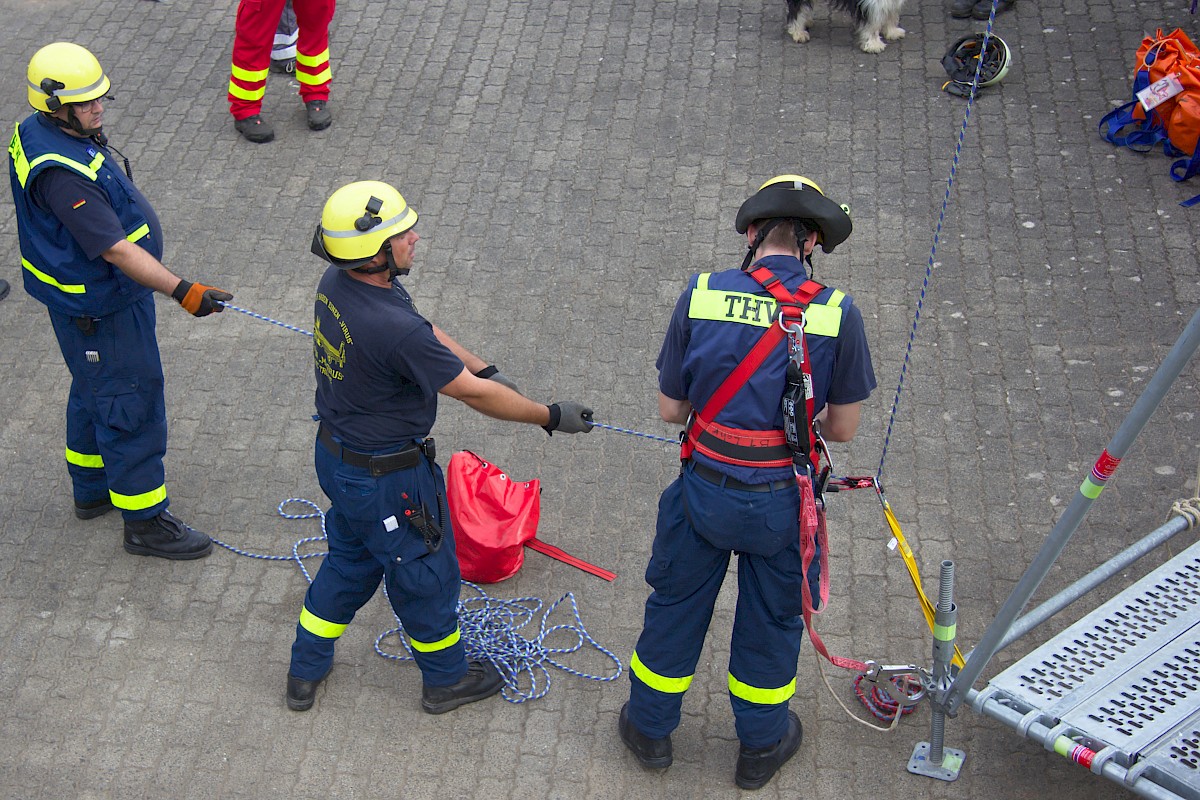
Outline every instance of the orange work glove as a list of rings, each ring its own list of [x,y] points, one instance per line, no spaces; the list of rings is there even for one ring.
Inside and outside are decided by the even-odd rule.
[[[202,317],[215,312],[221,312],[225,309],[221,302],[232,300],[233,295],[220,289],[198,283],[192,283],[182,279],[172,293],[172,297],[178,301],[188,312],[197,317]]]

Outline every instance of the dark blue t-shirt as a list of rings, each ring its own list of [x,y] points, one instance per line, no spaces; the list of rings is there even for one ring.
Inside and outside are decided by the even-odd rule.
[[[762,336],[774,306],[773,298],[751,277],[738,269],[708,275],[698,292],[698,276],[693,276],[677,303],[657,361],[660,392],[674,400],[688,400],[694,409],[703,409],[708,400]],[[805,327],[814,394],[814,415],[828,403],[849,404],[865,400],[877,386],[861,314],[849,296],[826,287],[812,303],[836,307],[822,318],[837,317],[836,335],[815,335],[817,312]],[[781,430],[784,424],[781,403],[786,384],[787,341],[778,346],[718,415],[715,422],[743,430]],[[790,477],[791,468],[758,468],[720,463],[696,451],[692,458],[746,483],[761,483]],[[794,291],[807,279],[802,261],[788,256],[768,256],[755,263],[770,269],[789,291]]]
[[[428,435],[436,419],[438,391],[462,373],[464,364],[436,338],[431,324],[417,312],[407,291],[395,280],[389,289],[362,282],[331,266],[320,280],[315,304],[314,345],[317,412],[324,424],[346,447],[361,451],[381,451],[397,448]]]
[[[104,190],[93,181],[87,179],[73,170],[65,168],[48,168],[38,175],[30,192],[34,205],[54,214],[67,229],[90,260],[94,259],[127,236]],[[145,217],[150,229],[150,241],[162,242],[162,229],[157,215],[142,193],[129,181],[126,186],[138,208]]]

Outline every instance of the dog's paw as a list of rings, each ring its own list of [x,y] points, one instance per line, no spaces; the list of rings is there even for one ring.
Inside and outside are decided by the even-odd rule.
[[[805,26],[794,22],[787,25],[786,31],[796,43],[804,43],[809,41],[811,37]]]
[[[864,52],[872,54],[877,54],[883,52],[886,46],[885,42],[877,35],[869,38],[864,37],[860,42],[860,49]]]
[[[894,26],[888,28],[883,31],[883,36],[886,40],[893,41],[904,38],[906,31],[902,28],[898,26]]]

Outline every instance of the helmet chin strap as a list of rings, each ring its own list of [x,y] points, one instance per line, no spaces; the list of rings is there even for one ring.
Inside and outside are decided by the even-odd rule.
[[[740,269],[744,272],[750,266],[759,247],[772,230],[779,225],[789,220],[781,218],[774,218],[766,222],[758,231],[752,244],[748,246],[746,254]],[[796,240],[797,248],[801,255],[801,260],[807,265],[810,278],[814,271],[811,254],[805,254],[805,241],[809,231],[799,219],[792,219],[793,230]]]
[[[67,117],[66,121],[52,114],[46,114],[56,125],[62,128],[73,131],[85,138],[95,137],[102,146],[107,145],[107,138],[103,131],[103,126],[92,128],[84,128],[77,116],[72,104],[67,104]]]
[[[365,274],[372,275],[388,271],[388,281],[394,280],[397,276],[405,276],[409,274],[411,270],[410,268],[399,268],[395,260],[390,241],[386,241],[381,249],[385,254],[385,263],[372,268],[362,267],[356,268],[356,271]]]

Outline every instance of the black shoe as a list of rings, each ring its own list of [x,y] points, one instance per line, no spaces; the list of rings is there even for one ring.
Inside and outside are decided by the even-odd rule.
[[[304,680],[294,677],[289,672],[287,680],[286,703],[288,708],[295,711],[307,711],[313,706],[317,689],[325,677],[315,680]]]
[[[332,122],[332,115],[327,106],[327,101],[321,100],[313,100],[305,103],[306,111],[307,124],[310,129],[316,131],[323,130],[329,127]]]
[[[500,691],[505,682],[496,667],[489,662],[471,661],[468,665],[468,672],[454,685],[442,687],[423,685],[421,707],[428,714],[440,714],[448,712],[462,705],[484,699],[493,695]]]
[[[0,300],[3,300],[9,294],[10,290],[10,285],[7,280],[0,279]]]
[[[986,21],[990,18],[992,5],[991,0],[979,0],[975,4],[971,15],[974,19]],[[1014,4],[1016,0],[997,0],[996,7],[996,14],[998,15],[1010,9]]]
[[[157,516],[148,520],[132,521],[126,520],[124,524],[124,549],[129,553],[148,556],[154,556],[174,560],[186,560],[200,558],[208,555],[212,549],[211,539],[205,534],[190,527],[164,510]]]
[[[664,769],[671,766],[673,760],[672,747],[670,736],[654,739],[644,736],[628,718],[628,701],[621,710],[618,722],[618,731],[623,742],[634,755],[642,766],[649,769]]]
[[[293,74],[295,70],[296,59],[292,58],[288,59],[271,59],[269,67],[270,71],[282,74]]]
[[[110,499],[103,499],[86,503],[75,502],[74,506],[74,512],[76,517],[81,520],[90,520],[103,515],[114,509],[114,507]]]
[[[950,14],[953,18],[960,19],[971,18],[977,0],[953,0],[950,10]]]
[[[735,781],[738,787],[751,790],[759,789],[771,779],[782,765],[788,761],[799,749],[802,739],[802,727],[799,719],[793,711],[788,710],[788,730],[778,743],[770,747],[752,749],[741,746],[736,768]]]
[[[273,127],[258,114],[243,119],[235,120],[235,129],[247,140],[254,143],[264,143],[272,141],[274,137]]]

